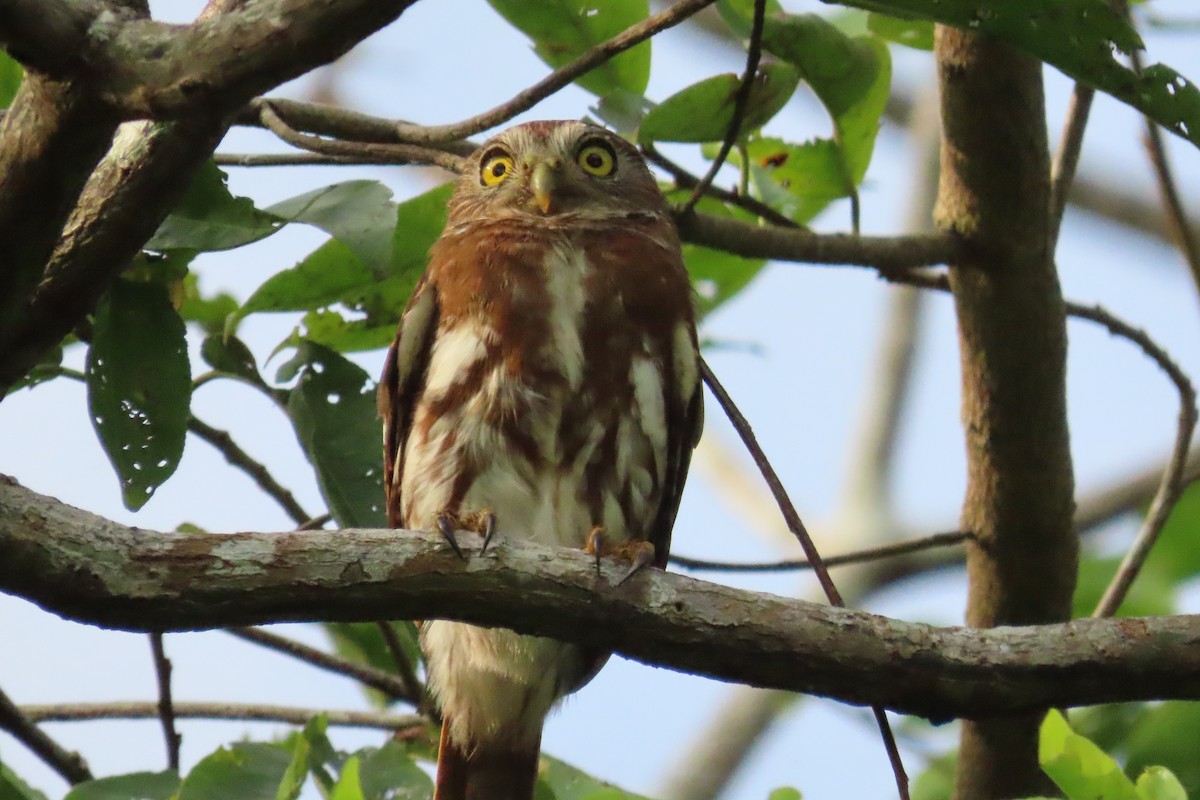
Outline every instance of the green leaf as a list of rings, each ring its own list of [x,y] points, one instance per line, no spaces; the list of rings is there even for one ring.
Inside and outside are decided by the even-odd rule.
[[[329,348],[301,340],[293,358],[280,368],[281,381],[298,374],[298,383],[288,394],[287,409],[301,445],[317,473],[320,489],[334,516],[342,527],[378,528],[384,526],[382,473],[380,445],[382,432],[375,405],[374,384],[364,370]]]
[[[360,760],[357,755],[352,755],[346,761],[330,795],[330,800],[365,800],[362,789],[359,774]]]
[[[921,18],[996,37],[1052,65],[1073,78],[1106,93],[1150,116],[1170,131],[1200,146],[1200,90],[1190,81],[1165,64],[1149,65],[1140,76],[1119,61],[1118,54],[1142,48],[1142,41],[1128,21],[1101,0],[1042,0],[1019,3],[1003,0],[845,0],[848,5],[898,16]]]
[[[238,304],[231,294],[221,292],[208,297],[202,295],[199,288],[198,277],[195,273],[189,273],[183,277],[182,292],[182,301],[179,306],[179,313],[185,322],[196,322],[209,334],[223,331],[228,318],[237,311]],[[171,251],[173,255],[181,251]]]
[[[6,765],[0,762],[0,800],[47,800],[46,795],[30,786]]]
[[[201,760],[184,779],[179,789],[178,800],[275,800],[292,761],[292,753],[280,746],[261,743],[237,743],[227,748],[223,747]]]
[[[932,51],[934,44],[934,24],[928,20],[904,18],[877,13],[869,13],[867,22],[868,30],[886,40],[919,50]]]
[[[392,241],[397,220],[397,206],[391,201],[392,191],[376,180],[358,180],[324,187],[283,201],[269,208],[268,212],[288,221],[308,224],[325,231],[348,247],[378,279],[386,275],[392,260]]]
[[[789,787],[781,787],[772,791],[768,797],[768,800],[802,800],[802,795],[797,789]]]
[[[925,769],[913,782],[911,789],[911,800],[949,800],[953,795],[956,768],[957,750],[930,760]]]
[[[324,623],[323,627],[331,639],[335,652],[344,658],[367,665],[389,673],[397,673],[396,664],[376,623]],[[410,621],[395,621],[389,623],[397,635],[405,655],[414,667],[421,662],[422,656],[418,641],[418,633],[415,624]],[[366,692],[374,705],[385,708],[389,700],[383,693],[367,687]]]
[[[415,763],[404,744],[392,739],[376,750],[363,751],[359,775],[361,796],[366,800],[425,800],[433,794],[433,785],[429,776]]]
[[[331,795],[336,779],[336,775],[340,772],[345,761],[345,756],[334,749],[326,733],[328,723],[326,715],[320,714],[310,720],[305,726],[301,734],[308,743],[309,759],[309,768],[322,795],[327,798]]]
[[[543,792],[549,790],[554,800],[648,800],[644,796],[624,791],[608,783],[599,780],[555,758],[541,754],[537,787]]]
[[[747,145],[746,150],[751,162],[751,178],[762,200],[798,223],[805,224],[826,208],[833,201],[846,196],[852,187],[845,170],[842,151],[834,141],[827,139],[816,139],[797,145],[773,138],[753,138]]]
[[[187,426],[192,385],[183,323],[171,304],[167,290],[160,285],[117,280],[101,300],[95,315],[94,333],[85,368],[88,386],[89,411],[101,442],[120,479],[125,506],[133,511],[143,506],[157,488],[173,474],[182,454]]]
[[[144,772],[101,778],[76,785],[65,795],[64,800],[170,800],[180,787],[180,777],[173,769],[162,772]]]
[[[1194,789],[1200,787],[1200,735],[1200,702],[1173,701],[1149,706],[1126,731],[1126,735],[1121,743],[1128,771],[1133,775],[1156,764],[1168,768],[1186,785]]]
[[[1039,762],[1046,773],[1070,800],[1093,800],[1098,797],[1107,800],[1139,800],[1134,785],[1125,775],[1117,762],[1093,743],[1073,732],[1060,712],[1052,709],[1047,715],[1041,726],[1039,746]]]
[[[492,7],[507,21],[532,39],[536,54],[552,68],[558,68],[572,61],[592,47],[617,35],[649,15],[649,0],[544,0],[534,3],[523,0],[489,0]],[[620,88],[639,95],[644,93],[649,79],[651,56],[651,43],[647,40],[599,66],[576,80],[581,87],[599,96]]]
[[[249,198],[233,196],[227,189],[227,175],[210,160],[197,171],[188,190],[179,204],[167,217],[145,247],[153,251],[164,251],[174,249],[189,249],[201,251],[215,251],[235,248],[269,236],[281,227],[281,219],[267,212],[257,209]]]
[[[305,311],[317,309],[337,302],[347,295],[373,285],[379,281],[377,277],[346,244],[337,239],[330,239],[312,252],[294,267],[275,274],[256,289],[237,312],[238,319],[255,312]]]
[[[723,140],[733,120],[736,95],[740,84],[740,75],[722,74],[698,82],[669,97],[647,113],[639,130],[639,141],[706,142]],[[738,138],[761,127],[775,115],[791,97],[798,84],[799,77],[795,69],[785,64],[774,63],[761,65],[751,90]]]
[[[1200,529],[1200,483],[1193,483],[1184,492],[1174,507],[1147,561],[1147,567],[1155,569],[1173,582],[1183,581],[1200,573],[1200,547],[1196,546],[1196,531]]]
[[[872,36],[849,37],[817,14],[784,15],[767,20],[764,26],[763,47],[795,66],[829,112],[834,124],[834,138],[841,151],[845,165],[844,180],[847,193],[862,180],[870,161],[881,116],[889,94],[891,75],[890,55],[885,45]]]
[[[23,79],[24,71],[20,64],[4,52],[0,50],[0,108],[6,108],[10,106]]]
[[[201,355],[205,362],[215,370],[236,375],[253,384],[261,385],[263,381],[258,371],[254,355],[243,341],[233,336],[210,335],[204,339],[201,345]]]
[[[370,319],[347,320],[340,312],[329,310],[309,311],[302,319],[304,338],[343,353],[378,349],[389,345],[395,337],[398,321],[389,321],[382,324],[376,324]]]
[[[1188,800],[1187,793],[1177,777],[1164,767],[1148,767],[1139,777],[1136,784],[1137,796],[1142,800]]]
[[[697,310],[702,318],[736,295],[758,275],[767,262],[763,259],[749,259],[722,251],[691,244],[683,244],[683,256],[691,281],[696,292]],[[706,197],[697,206],[697,210],[716,216],[743,219],[752,218],[748,213]],[[690,195],[690,191],[667,192],[667,199],[672,202],[682,202]]]
[[[311,752],[311,744],[304,734],[290,736],[291,760],[281,779],[276,792],[275,800],[297,800],[308,775]]]

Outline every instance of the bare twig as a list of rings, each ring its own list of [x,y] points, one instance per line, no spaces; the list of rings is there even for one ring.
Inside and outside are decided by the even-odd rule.
[[[749,424],[705,361],[701,358],[700,365],[704,381],[739,434],[771,490],[789,528],[796,537],[812,567],[817,578],[831,605],[844,609],[845,604],[811,538],[781,482],[758,442]],[[875,704],[872,709],[892,767],[901,800],[909,800],[908,779],[884,707]]]
[[[1067,202],[1075,177],[1083,142],[1086,127],[1096,90],[1076,81],[1073,91],[1060,143],[1051,167],[1051,209],[1050,214],[1051,242],[1056,242]]]
[[[300,505],[291,492],[278,483],[266,467],[254,459],[237,445],[228,432],[214,428],[193,415],[188,422],[188,430],[220,451],[229,464],[239,469],[254,481],[262,491],[276,501],[279,505],[297,525],[307,524],[314,517]]]
[[[352,678],[393,698],[405,701],[417,707],[422,695],[412,694],[404,681],[396,675],[325,652],[288,638],[258,628],[241,627],[225,629],[225,632],[242,639],[290,656],[321,669]]]
[[[151,633],[149,636],[157,680],[158,692],[157,710],[163,730],[168,756],[168,768],[178,771],[180,765],[179,754],[182,737],[177,731],[175,723],[175,710],[173,705],[171,684],[172,664],[166,657],[163,642],[163,633]]]
[[[286,707],[272,705],[193,702],[183,702],[175,704],[176,717],[275,722],[303,725],[318,714],[326,716],[330,725],[395,730],[422,727],[429,721],[420,715],[398,715],[390,713]],[[89,721],[107,719],[144,719],[157,717],[157,704],[149,702],[114,702],[23,706],[19,709],[28,719],[45,722]]]
[[[823,558],[824,565],[829,568],[864,563],[946,547],[959,545],[972,537],[969,531],[954,531],[934,534],[924,538],[865,549],[845,554]],[[813,569],[812,563],[807,560],[787,560],[767,562],[753,562],[733,563],[689,558],[672,553],[667,560],[671,563],[686,569],[731,572],[775,572]]]
[[[437,166],[455,173],[461,171],[461,158],[446,151],[409,143],[401,144],[345,141],[325,138],[299,132],[286,123],[273,107],[270,101],[264,101],[260,107],[261,119],[267,128],[289,144],[302,149],[330,156],[352,157],[369,160],[374,163],[411,164],[425,164]]]
[[[420,144],[429,144],[464,138],[492,128],[509,120],[568,85],[577,78],[621,53],[659,33],[682,22],[716,0],[682,0],[659,13],[650,17],[609,40],[590,49],[568,64],[556,70],[542,80],[491,110],[453,124],[434,126],[398,124],[395,130],[402,141]]]
[[[757,75],[758,66],[761,56],[761,44],[766,4],[765,0],[754,0],[752,27],[748,44],[745,70],[735,95],[731,121],[716,157],[705,174],[694,188],[692,194],[679,211],[685,214],[690,213],[716,177],[738,137]]]
[[[298,526],[296,530],[317,530],[322,528],[333,519],[332,514],[327,512],[311,519]]]
[[[49,737],[34,724],[38,719],[27,714],[13,702],[4,692],[0,689],[0,728],[11,735],[39,757],[44,762],[72,785],[93,779],[93,777],[84,759],[77,753],[66,750]]]
[[[316,153],[275,153],[253,154],[218,153],[212,158],[218,166],[243,167],[308,166],[329,165],[353,166],[387,164],[392,164],[392,160],[344,156],[327,155]]]

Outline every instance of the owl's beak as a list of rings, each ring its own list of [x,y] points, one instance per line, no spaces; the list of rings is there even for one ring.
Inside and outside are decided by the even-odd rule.
[[[550,161],[538,161],[534,166],[531,174],[529,186],[537,205],[544,214],[550,212],[557,181],[556,165]]]

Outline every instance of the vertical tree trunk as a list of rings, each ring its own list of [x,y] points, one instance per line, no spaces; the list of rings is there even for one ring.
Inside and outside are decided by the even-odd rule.
[[[971,257],[953,266],[951,277],[958,317],[963,381],[963,417],[968,459],[968,484],[962,523],[978,537],[968,553],[968,624],[979,627],[1043,623],[1068,618],[1077,567],[1077,540],[1072,530],[1073,480],[1065,402],[1065,323],[1063,302],[1051,252],[1049,216],[1050,176],[1040,64],[995,41],[939,26],[936,45],[943,125],[942,170],[936,219],[941,228],[961,234],[970,244]],[[1037,731],[1042,713],[964,722],[956,781],[957,800],[996,800],[1047,793],[1053,789],[1037,765]]]

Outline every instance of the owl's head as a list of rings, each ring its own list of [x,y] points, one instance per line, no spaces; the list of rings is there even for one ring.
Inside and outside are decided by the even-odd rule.
[[[540,220],[550,223],[587,219],[611,219],[634,213],[663,212],[667,207],[654,179],[636,149],[624,139],[600,127],[574,121],[538,121],[515,126],[490,139],[465,161],[467,165],[450,202],[450,224],[490,218]]]

